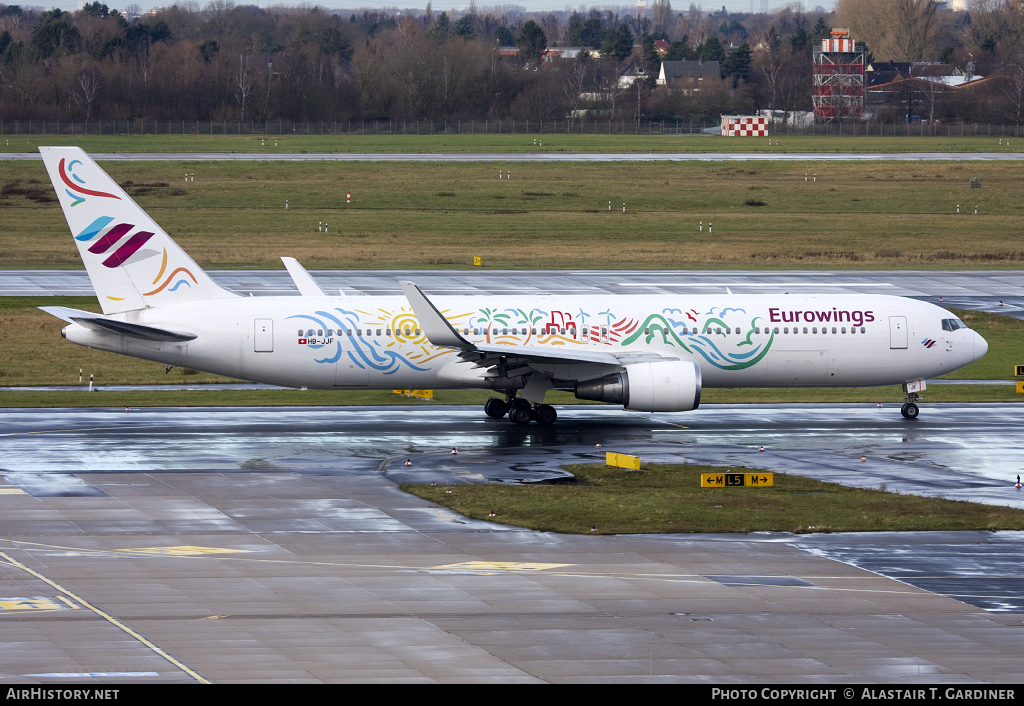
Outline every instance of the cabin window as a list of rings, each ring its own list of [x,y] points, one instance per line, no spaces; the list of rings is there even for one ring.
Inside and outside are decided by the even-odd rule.
[[[385,335],[389,337],[392,335],[392,332],[390,328],[387,328],[385,331]]]
[[[346,335],[351,336],[353,333],[354,332],[350,329],[346,329]]]
[[[582,326],[582,333],[584,336],[588,334],[588,327],[584,326],[583,328]]]
[[[812,333],[817,334],[818,332],[817,327],[812,327]]]
[[[307,330],[306,335],[308,337],[313,337],[314,333],[315,332],[311,329],[309,330]]]
[[[382,333],[381,329],[377,329],[376,331],[376,335],[381,337]]]
[[[473,335],[480,335],[480,329],[478,328],[474,328],[473,331]]]
[[[649,328],[645,328],[644,330],[644,334],[646,335],[650,335],[650,330]]]
[[[836,327],[832,327],[832,333],[835,334],[837,333],[837,329]]]
[[[787,334],[789,333],[789,331],[788,327],[785,327],[783,330],[784,333]]]
[[[755,332],[756,334],[760,334],[760,327],[755,327]]]
[[[322,337],[323,335],[323,330],[317,330],[317,335],[318,337]]]
[[[774,329],[774,333],[777,334],[779,334],[779,327],[775,327]]]
[[[566,328],[562,327],[558,329],[558,330],[561,335],[565,335]]]
[[[803,333],[806,334],[808,333],[808,328],[806,327],[803,328]]]
[[[537,331],[536,328],[532,328],[531,331],[532,335],[536,335]]]
[[[715,333],[720,334],[722,333],[721,328],[719,327],[715,329]]]
[[[299,329],[298,332],[298,337],[303,337],[303,330]],[[945,320],[943,323],[946,324]],[[945,329],[948,330],[950,329]]]
[[[861,327],[860,332],[860,333],[864,334],[866,332],[865,327]]]
[[[841,333],[845,334],[846,332],[846,327],[842,327],[841,329]]]
[[[356,335],[358,336],[362,336],[363,334],[362,329],[357,329],[356,331]]]

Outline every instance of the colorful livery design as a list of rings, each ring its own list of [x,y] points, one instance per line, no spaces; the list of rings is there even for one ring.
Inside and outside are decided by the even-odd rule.
[[[571,296],[525,295],[429,296],[408,280],[400,283],[403,296],[328,296],[294,258],[282,258],[301,296],[240,297],[219,287],[81,149],[70,147],[40,148],[69,225],[103,309],[103,315],[53,306],[43,309],[68,322],[61,335],[84,346],[259,382],[322,389],[421,389],[476,388],[496,391],[483,410],[491,417],[507,417],[518,424],[554,422],[557,414],[543,399],[549,389],[573,391],[577,398],[617,404],[634,411],[671,412],[697,409],[703,387],[833,387],[903,384],[908,393],[903,416],[917,417],[920,381],[960,368],[985,354],[988,343],[948,312],[934,305],[898,297],[863,295],[734,294],[662,296]]]

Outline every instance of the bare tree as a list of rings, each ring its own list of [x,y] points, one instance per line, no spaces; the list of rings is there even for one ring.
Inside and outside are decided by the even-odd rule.
[[[1018,65],[1006,67],[1003,71],[999,84],[1000,90],[1007,100],[1016,122],[1020,124],[1024,110],[1024,68]]]
[[[570,64],[565,73],[566,78],[563,84],[563,89],[570,104],[572,117],[575,117],[574,112],[578,109],[582,94],[592,84],[596,63],[588,51],[580,51]]]
[[[90,64],[77,73],[70,93],[72,102],[85,114],[85,122],[89,121],[96,96],[100,88],[101,84],[99,72],[94,64]]]
[[[850,28],[855,40],[866,42],[876,57],[886,60],[905,61],[921,61],[932,56],[935,50],[935,43],[942,29],[938,12],[940,0],[839,0],[836,6],[836,21],[842,26]]]
[[[254,77],[249,69],[249,63],[245,55],[240,55],[240,61],[238,69],[233,76],[233,91],[240,105],[240,122],[244,122],[247,101],[254,89],[255,84]]]
[[[654,0],[652,7],[652,13],[653,17],[652,26],[652,30],[654,34],[658,34],[667,33],[673,24],[672,9],[670,0]]]

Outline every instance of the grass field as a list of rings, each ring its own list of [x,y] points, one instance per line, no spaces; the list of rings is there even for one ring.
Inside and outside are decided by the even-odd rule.
[[[724,138],[712,135],[669,136],[640,134],[573,134],[553,133],[410,135],[381,134],[327,135],[218,135],[3,135],[0,150],[7,152],[35,152],[40,145],[77,145],[90,152],[241,152],[265,154],[300,153],[506,153],[707,153],[746,152],[769,153],[820,152],[851,153],[884,152],[1020,152],[1024,144],[1011,136],[1011,127],[992,126],[992,135],[986,134],[988,126],[979,126],[981,136],[892,136],[892,125],[885,134],[879,135],[877,126],[872,126],[872,135],[864,135],[864,126],[858,126],[858,136],[849,135],[850,126],[844,126],[845,135],[772,135],[773,144],[768,145],[768,138]],[[483,132],[483,123],[478,122],[476,130]],[[379,127],[386,132],[387,124]]]
[[[109,173],[205,268],[281,268],[280,255],[294,256],[309,269],[376,269],[472,268],[472,257],[481,256],[485,267],[498,269],[835,268],[1019,268],[1024,261],[1024,202],[1019,198],[1020,164],[995,162],[944,163],[520,163],[516,164],[356,163],[161,163],[106,163]],[[0,260],[5,268],[81,268],[80,261],[41,162],[0,162],[0,203],[6,222],[0,237]],[[969,189],[970,177],[980,177],[982,189]],[[512,168],[512,179],[498,179],[499,171]],[[184,173],[195,173],[195,181],[184,182]]]
[[[598,465],[566,466],[577,478],[576,484],[540,486],[474,485],[402,485],[402,489],[472,518],[544,531],[575,534],[590,533],[593,527],[598,534],[779,531],[824,532],[1024,529],[1024,510],[848,487],[783,473],[774,473],[774,488],[700,488],[700,474],[725,472],[725,468],[694,465],[644,465],[639,472]]]
[[[411,400],[382,391],[330,391],[266,390],[244,391],[181,391],[173,388],[183,385],[234,382],[221,376],[176,368],[167,373],[161,364],[77,346],[59,337],[63,322],[37,309],[41,304],[99,311],[94,297],[0,297],[0,330],[6,332],[0,352],[0,386],[78,385],[80,369],[86,384],[91,373],[96,385],[168,385],[167,391],[99,392],[89,395],[78,390],[58,391],[0,391],[0,405],[9,407],[142,406],[278,405],[481,404],[493,393],[481,390],[438,390],[434,401]],[[986,357],[945,377],[956,379],[1006,379],[1012,377],[1013,366],[1020,361],[1020,342],[1024,333],[1024,321],[987,313],[952,310],[984,336],[991,346]],[[901,402],[904,396],[898,385],[878,388],[776,389],[704,389],[701,403],[844,402]],[[927,402],[1017,402],[1019,397],[1013,386],[931,386],[924,396]],[[582,403],[568,393],[550,392],[545,400],[552,404]]]

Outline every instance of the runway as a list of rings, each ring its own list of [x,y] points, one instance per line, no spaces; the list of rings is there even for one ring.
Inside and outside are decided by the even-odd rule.
[[[58,674],[135,675],[79,677],[75,681],[317,681],[782,682],[1017,681],[1024,655],[1020,566],[1024,533],[939,533],[563,536],[470,520],[401,492],[396,482],[534,481],[558,475],[561,463],[598,457],[594,444],[656,460],[749,464],[862,484],[1021,506],[1010,478],[1022,440],[1019,414],[997,405],[926,405],[916,423],[903,420],[894,405],[727,405],[682,414],[646,415],[599,407],[562,408],[555,428],[517,427],[463,407],[383,408],[0,410],[0,553],[0,682],[54,682]]]
[[[831,270],[793,271],[789,270],[589,271],[487,271],[441,270],[407,271],[335,270],[310,272],[327,293],[343,292],[349,296],[401,295],[399,280],[411,278],[431,295],[493,295],[549,293],[568,295],[623,294],[698,294],[721,293],[727,288],[736,293],[751,294],[784,293],[845,293],[882,294],[911,297],[954,308],[988,311],[1018,317],[1024,316],[1024,270],[945,271]],[[0,270],[0,296],[94,296],[92,286],[85,270]],[[209,271],[210,276],[221,286],[243,296],[298,295],[298,290],[285,270],[231,270]]]
[[[799,152],[791,153],[779,151],[766,153],[619,153],[575,153],[553,152],[518,153],[356,153],[342,152],[320,153],[223,153],[219,152],[145,153],[141,152],[89,153],[95,161],[171,161],[192,162],[215,161],[264,161],[423,162],[608,162],[781,161],[1017,161],[1024,159],[1024,153],[1002,152],[942,153],[920,152],[896,153],[819,153]],[[0,160],[17,161],[34,161],[42,159],[38,153],[0,153]]]

